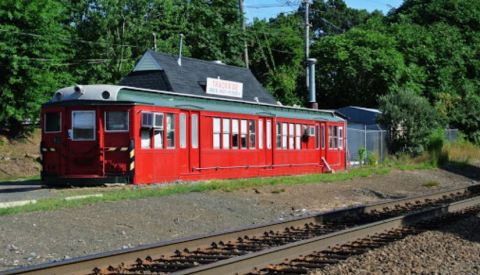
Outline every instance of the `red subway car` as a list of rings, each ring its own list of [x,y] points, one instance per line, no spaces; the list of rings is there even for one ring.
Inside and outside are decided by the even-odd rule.
[[[64,88],[56,92],[51,100],[43,106],[41,114],[42,136],[41,148],[42,156],[42,179],[48,184],[63,184],[82,185],[120,182],[138,184],[160,183],[181,180],[189,181],[194,180],[269,176],[327,172],[346,168],[346,122],[333,112],[209,97],[112,85],[89,85]]]

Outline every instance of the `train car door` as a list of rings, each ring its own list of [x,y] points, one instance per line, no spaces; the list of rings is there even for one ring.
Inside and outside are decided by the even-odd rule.
[[[90,108],[68,108],[66,112],[66,121],[68,126],[66,148],[68,154],[65,154],[66,162],[66,169],[67,175],[98,175],[101,173],[99,145],[100,135],[101,131],[99,131],[100,126],[97,115],[97,110]]]
[[[326,153],[326,158],[328,162],[331,167],[337,169],[337,167],[341,166],[342,161],[343,147],[343,125],[330,124],[327,129],[328,141],[328,150]]]
[[[321,164],[323,164],[321,159],[326,157],[326,126],[324,122],[320,122],[322,123],[317,124],[317,128],[316,130],[318,134],[318,138],[317,143],[318,141],[318,147],[320,151],[320,158]]]
[[[188,130],[189,128],[189,138],[186,138],[190,141],[188,146],[189,154],[189,172],[200,172],[196,169],[200,167],[200,155],[199,148],[200,138],[199,140],[200,132],[200,117],[199,112],[191,111],[190,114],[189,125]]]
[[[272,137],[274,136],[272,124],[272,120],[270,119],[265,119],[265,150],[266,154],[265,159],[265,165],[273,165],[273,146]]]

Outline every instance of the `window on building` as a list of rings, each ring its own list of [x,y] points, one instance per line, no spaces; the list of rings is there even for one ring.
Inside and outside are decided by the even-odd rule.
[[[159,149],[165,148],[164,147],[164,114],[162,113],[155,113],[154,116],[154,148]],[[150,146],[146,148],[148,148],[151,146],[149,145]],[[150,142],[151,141],[147,142],[150,143]],[[147,130],[149,129],[144,129]]]
[[[196,114],[192,114],[191,119],[191,147],[196,149],[197,147],[198,149],[198,115]]]
[[[249,127],[249,148],[251,149],[255,149],[256,147],[256,129],[255,120],[250,120],[248,121]]]
[[[155,113],[154,116],[154,123],[153,127],[158,128],[164,129],[164,114],[162,113]]]
[[[237,119],[232,119],[232,148],[236,149],[239,148],[239,123]]]
[[[225,149],[229,149],[230,147],[230,119],[226,118],[223,118],[222,121],[222,133],[223,131],[222,148]]]
[[[294,124],[291,124],[290,122],[289,127],[289,146],[288,148],[290,149],[294,149],[295,144],[294,143]]]
[[[167,136],[167,148],[175,148],[175,114],[172,114],[170,113],[166,115]]]
[[[72,111],[72,134],[73,132],[72,140],[95,140],[95,111]]]
[[[296,124],[295,127],[295,148],[297,149],[301,149],[301,128],[302,128],[300,124]]]
[[[272,147],[272,129],[271,127],[272,125],[270,120],[267,120],[266,123],[266,137],[267,149],[271,149]]]
[[[320,139],[321,141],[321,148],[324,149],[325,147],[325,126],[323,125],[321,125]]]
[[[286,123],[282,123],[282,149],[287,149],[288,144],[287,143],[288,139],[287,141],[288,135],[288,124]]]
[[[150,129],[141,128],[141,148],[143,149],[147,149],[151,148],[151,133]]]
[[[334,146],[333,148],[338,148],[338,126],[334,126],[333,128],[334,128],[333,132],[334,138],[333,136]]]
[[[258,122],[258,147],[259,149],[263,149],[263,121],[261,118]]]
[[[328,140],[329,148],[333,148],[334,147],[333,136],[333,126],[328,126]]]
[[[213,148],[215,149],[219,149],[220,147],[220,143],[221,129],[220,122],[221,122],[220,118],[213,118]]]
[[[180,148],[186,148],[186,115],[185,113],[181,113],[180,116],[180,130],[179,128],[180,134],[179,132],[180,138]]]
[[[240,130],[241,146],[242,149],[246,149],[247,147],[247,121],[245,120],[241,120]]]
[[[315,145],[316,143],[315,148],[318,149],[319,149],[320,145],[320,137],[321,139],[319,132],[320,134],[319,127],[317,124],[315,127]]]
[[[44,118],[45,119],[44,126],[44,132],[46,133],[50,133],[61,132],[61,113],[59,112],[47,112],[49,113],[45,113]]]
[[[344,134],[343,131],[343,127],[339,127],[338,130],[338,146],[339,148],[343,148],[343,138]]]
[[[276,132],[276,147],[278,148],[282,148],[282,130],[281,123],[277,123]]]
[[[129,123],[128,112],[118,111],[108,111],[106,112],[105,113],[105,131],[110,132],[125,132],[129,130]]]

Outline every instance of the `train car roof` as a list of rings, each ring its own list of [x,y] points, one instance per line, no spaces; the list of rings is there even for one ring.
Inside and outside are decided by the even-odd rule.
[[[126,86],[108,85],[90,85],[80,86],[76,85],[58,90],[46,105],[81,104],[85,104],[91,102],[107,104],[126,103],[152,105],[185,109],[212,111],[228,113],[249,114],[267,116],[314,120],[337,121],[343,121],[345,120],[334,111],[328,110],[319,110],[262,103],[254,103],[242,100],[226,99],[204,96],[176,93],[167,91],[153,90]]]

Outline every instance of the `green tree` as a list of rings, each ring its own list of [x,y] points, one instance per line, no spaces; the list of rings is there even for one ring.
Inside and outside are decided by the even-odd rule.
[[[67,48],[70,38],[66,26],[67,20],[65,7],[58,1],[50,0],[24,1],[6,0],[0,2],[0,124],[4,126],[2,130],[13,136],[21,135],[32,128],[25,126],[25,122],[38,122],[40,105],[48,100],[54,90],[71,82],[71,77],[67,70],[71,51]]]
[[[429,141],[429,137],[433,131],[441,125],[437,119],[436,111],[426,98],[418,95],[414,92],[407,90],[401,90],[394,93],[390,93],[379,98],[381,114],[379,118],[380,123],[388,127],[390,138],[390,150],[395,153],[402,152],[417,155],[424,151]]]

